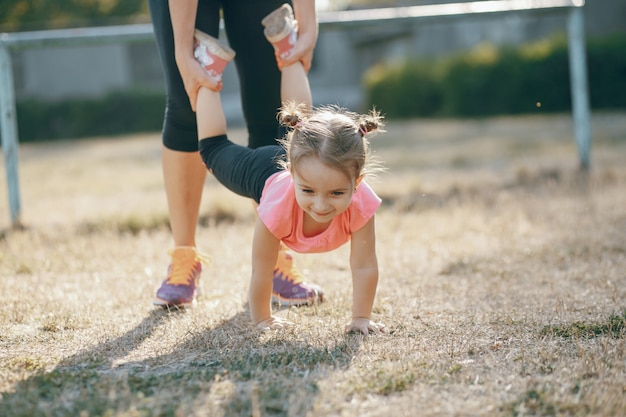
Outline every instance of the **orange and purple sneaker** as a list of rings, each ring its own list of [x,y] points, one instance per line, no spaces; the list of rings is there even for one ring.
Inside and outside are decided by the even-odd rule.
[[[276,303],[282,306],[291,306],[310,305],[324,301],[324,290],[318,285],[305,282],[301,273],[293,264],[293,257],[281,243],[277,262],[274,271],[273,280],[272,299],[272,303]]]
[[[226,66],[236,55],[234,50],[223,44],[217,39],[201,31],[196,29],[194,33],[194,56],[196,61],[200,63],[209,76],[217,82],[221,81],[222,74]]]
[[[179,246],[167,252],[171,257],[171,262],[168,268],[168,274],[166,279],[162,283],[156,294],[153,304],[164,308],[177,307],[184,307],[193,304],[199,290],[199,282],[202,269],[202,263],[206,263],[210,262],[210,258],[206,255],[199,252],[194,247],[188,246]]]
[[[297,22],[294,17],[293,11],[290,5],[286,3],[266,16],[261,22],[264,27],[264,34],[266,38],[273,46],[276,54],[281,59],[285,59],[289,54],[296,44],[297,38]]]

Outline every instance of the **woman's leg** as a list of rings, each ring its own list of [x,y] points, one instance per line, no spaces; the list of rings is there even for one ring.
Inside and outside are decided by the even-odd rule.
[[[265,16],[283,4],[286,0],[226,0],[224,4],[224,19],[226,32],[230,46],[237,52],[235,63],[238,74],[243,111],[248,133],[248,146],[252,148],[275,144],[277,138],[281,138],[285,132],[281,127],[276,118],[278,110],[281,105],[280,90],[281,75],[276,63],[272,46],[264,37],[261,21]]]
[[[200,275],[203,256],[196,251],[195,237],[199,210],[206,173],[205,169],[197,153],[196,117],[190,106],[174,57],[174,43],[168,1],[160,0],[150,0],[149,4],[156,42],[160,57],[166,85],[167,96],[162,135],[162,166],[169,213],[169,217],[175,249],[170,251],[171,259],[166,278],[157,292],[154,304],[162,306],[175,306],[189,304],[194,300]],[[203,2],[198,11],[198,21],[202,23],[201,30],[217,34],[219,21],[219,10],[217,2]]]

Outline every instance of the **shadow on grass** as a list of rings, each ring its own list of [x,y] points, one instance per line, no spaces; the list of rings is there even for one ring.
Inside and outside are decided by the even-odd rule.
[[[119,337],[105,341],[64,360],[51,371],[40,371],[17,384],[12,392],[2,394],[0,402],[0,415],[23,416],[75,416],[112,415],[136,416],[223,415],[231,416],[246,415],[282,416],[287,415],[305,415],[311,410],[319,390],[318,383],[334,371],[346,369],[358,351],[363,338],[355,335],[342,335],[333,342],[311,343],[288,332],[281,332],[265,334],[250,328],[248,312],[243,311],[211,328],[194,328],[189,331],[190,337],[170,349],[162,347],[165,343],[156,344],[152,355],[138,361],[124,360],[135,350],[175,317],[186,312],[169,312],[162,310],[153,310],[138,325]]]

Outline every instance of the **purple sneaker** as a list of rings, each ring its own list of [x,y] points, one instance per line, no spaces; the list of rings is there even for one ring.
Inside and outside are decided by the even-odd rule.
[[[202,263],[208,263],[210,260],[208,256],[200,253],[193,247],[180,246],[168,252],[172,259],[168,269],[168,274],[166,279],[162,283],[156,294],[153,304],[164,308],[175,307],[183,307],[193,303],[199,289],[199,281],[202,269]]]
[[[290,306],[311,305],[318,302],[322,302],[324,298],[324,291],[320,286],[313,284],[304,282],[303,277],[299,270],[293,264],[293,258],[289,252],[287,252],[285,247],[281,245],[276,265],[274,270],[272,296],[272,303],[276,303],[282,306]]]

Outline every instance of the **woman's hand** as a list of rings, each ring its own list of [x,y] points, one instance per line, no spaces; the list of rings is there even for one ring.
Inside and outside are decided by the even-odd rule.
[[[307,73],[311,68],[314,50],[317,42],[319,27],[314,0],[294,0],[293,3],[298,35],[296,44],[293,49],[287,57],[282,60],[278,55],[276,58],[280,69],[300,61]]]
[[[174,36],[175,60],[193,111],[196,112],[196,105],[198,90],[203,86],[214,91],[221,91],[221,84],[211,79],[194,57],[194,36],[195,26],[198,4],[198,0],[182,0],[177,2],[169,1],[169,9],[171,18],[172,28]]]
[[[177,57],[176,62],[187,94],[193,111],[196,112],[196,104],[198,92],[201,87],[205,87],[211,90],[218,92],[222,89],[222,81],[216,81],[210,77],[192,55],[187,54],[182,57]]]
[[[373,321],[368,318],[362,317],[354,317],[345,327],[345,332],[348,333],[354,332],[361,333],[365,335],[369,335],[370,333],[377,334],[383,333],[387,333],[387,329],[383,323],[377,323]]]
[[[293,326],[294,323],[285,319],[273,315],[268,318],[263,320],[256,324],[256,327],[261,330],[266,331],[271,330],[275,330],[287,328]]]
[[[281,69],[297,62],[301,62],[306,73],[308,73],[312,65],[313,55],[317,39],[315,33],[301,33],[299,30],[298,39],[295,46],[293,48],[285,58],[281,58],[278,54],[275,55],[279,69]]]

